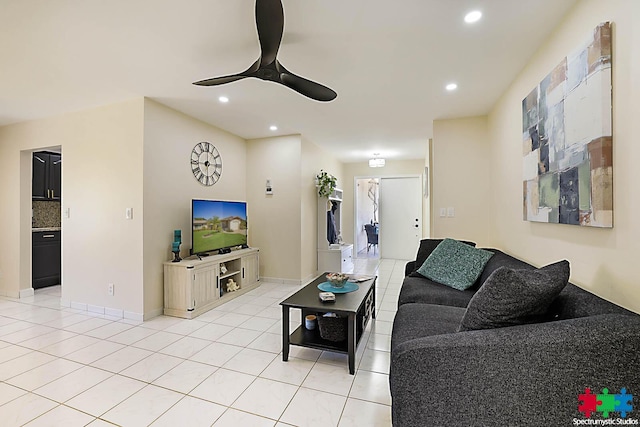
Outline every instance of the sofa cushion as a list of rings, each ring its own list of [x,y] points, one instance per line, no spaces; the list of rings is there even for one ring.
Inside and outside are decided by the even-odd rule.
[[[465,308],[425,304],[405,304],[400,307],[396,313],[393,324],[392,337],[392,349],[407,341],[428,336],[455,333],[465,312]]]
[[[459,331],[497,328],[544,321],[553,299],[561,292],[568,282],[570,269],[568,261],[564,260],[539,269],[530,270],[516,269],[501,267],[495,270],[470,301],[465,314],[460,325]]]
[[[475,248],[461,242],[451,239],[445,239],[433,251],[416,272],[434,281],[451,287],[455,289],[462,290],[470,288],[476,281],[482,272],[488,260],[492,257],[493,253],[485,250]]]
[[[398,306],[409,303],[433,304],[460,307],[465,308],[473,296],[477,289],[475,286],[462,291],[435,282],[420,275],[416,274],[417,277],[410,276],[404,278],[398,299]]]
[[[487,263],[482,273],[478,279],[476,286],[481,286],[492,273],[499,267],[507,267],[513,269],[535,269],[534,266],[516,258],[497,249],[493,248],[480,248],[495,253]]]
[[[415,262],[413,265],[413,272],[415,273],[417,269],[421,267],[424,262],[435,249],[444,239],[421,239],[420,244]],[[460,241],[470,246],[474,247],[477,245],[473,242],[467,241]]]
[[[636,314],[618,305],[603,299],[569,282],[562,291],[553,301],[549,310],[549,317],[555,320],[562,320],[593,316],[604,314],[623,314],[632,316]]]

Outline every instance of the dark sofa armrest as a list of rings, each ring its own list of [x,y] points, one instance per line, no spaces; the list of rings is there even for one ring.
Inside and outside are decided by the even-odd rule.
[[[403,426],[450,425],[478,426],[499,425],[537,426],[544,425],[570,425],[572,418],[585,418],[578,410],[578,396],[589,386],[595,395],[607,387],[612,395],[624,387],[632,394],[640,391],[640,316],[608,314],[598,316],[489,330],[462,332],[421,338],[405,342],[392,349],[390,383],[393,402],[393,425]]]
[[[405,266],[405,277],[412,273],[415,269],[415,261],[409,261]]]

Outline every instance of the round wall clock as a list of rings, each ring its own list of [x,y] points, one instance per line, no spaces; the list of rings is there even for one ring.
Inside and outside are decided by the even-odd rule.
[[[202,185],[209,186],[213,185],[220,179],[222,172],[222,159],[220,154],[215,146],[208,142],[200,142],[194,146],[191,155],[191,168],[194,176]]]

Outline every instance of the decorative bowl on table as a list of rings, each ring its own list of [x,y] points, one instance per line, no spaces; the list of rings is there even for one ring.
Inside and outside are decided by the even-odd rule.
[[[340,273],[331,273],[326,275],[327,280],[330,282],[333,287],[338,288],[343,288],[347,281],[349,277],[349,275],[348,274]]]

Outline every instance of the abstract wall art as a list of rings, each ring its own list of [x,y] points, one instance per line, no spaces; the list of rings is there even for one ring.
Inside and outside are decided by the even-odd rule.
[[[606,22],[599,25],[584,44],[564,58],[522,101],[523,139],[523,204],[524,220],[595,227],[613,227],[612,76],[612,59],[611,22]]]

